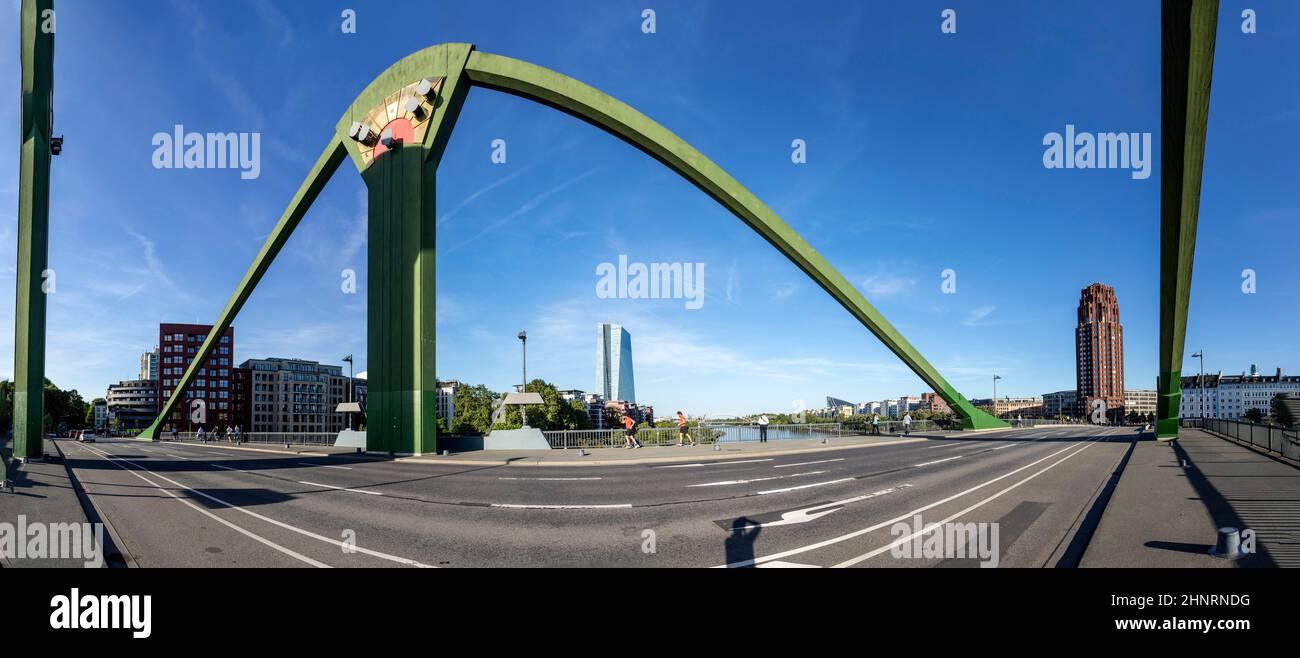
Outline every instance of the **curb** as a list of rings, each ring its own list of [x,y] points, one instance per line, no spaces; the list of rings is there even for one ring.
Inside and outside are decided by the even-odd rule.
[[[108,535],[108,542],[121,558],[125,568],[138,568],[138,564],[126,546],[119,533],[108,518],[94,501],[92,496],[76,476],[68,462],[66,455],[57,441],[49,441],[55,446],[76,495],[88,522],[97,522],[103,525]],[[104,555],[104,567],[108,569],[107,555]],[[101,549],[107,550],[109,546],[105,546]]]

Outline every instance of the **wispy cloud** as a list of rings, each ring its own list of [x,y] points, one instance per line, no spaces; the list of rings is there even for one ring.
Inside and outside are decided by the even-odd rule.
[[[990,316],[997,307],[993,305],[985,305],[972,310],[963,320],[962,324],[966,326],[979,326],[984,324],[984,320]]]

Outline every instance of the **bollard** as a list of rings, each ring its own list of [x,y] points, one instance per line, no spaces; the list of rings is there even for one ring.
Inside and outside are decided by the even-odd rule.
[[[713,446],[713,451],[721,451],[720,443],[718,441],[714,441]]]
[[[588,456],[588,453],[583,448],[579,448],[579,456],[582,457]]]
[[[1213,556],[1231,560],[1241,557],[1240,548],[1240,533],[1238,529],[1233,527],[1222,527],[1218,529],[1218,537],[1216,546],[1209,552]]]
[[[450,451],[448,449],[444,449],[441,454],[443,455],[441,456],[448,456],[450,455]]]

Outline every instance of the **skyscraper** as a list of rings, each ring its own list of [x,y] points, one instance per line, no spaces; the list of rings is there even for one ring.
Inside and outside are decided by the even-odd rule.
[[[607,401],[635,402],[635,395],[630,334],[618,324],[600,323],[598,327],[597,342],[597,391]]]
[[[1076,329],[1076,372],[1078,400],[1082,414],[1091,418],[1093,401],[1099,399],[1105,402],[1108,418],[1122,417],[1125,400],[1123,350],[1123,331],[1120,322],[1117,299],[1112,287],[1099,283],[1095,283],[1082,290],[1078,309],[1078,323]]]

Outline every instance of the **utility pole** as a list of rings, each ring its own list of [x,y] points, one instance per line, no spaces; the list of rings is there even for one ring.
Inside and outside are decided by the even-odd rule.
[[[1204,428],[1205,422],[1206,398],[1206,391],[1204,374],[1203,353],[1203,349],[1193,354],[1192,356],[1199,359],[1200,363],[1199,385],[1198,383],[1199,392],[1201,413],[1200,412],[1202,430]]]
[[[527,380],[526,371],[526,331],[521,330],[517,336],[521,342],[522,358],[522,380],[521,393],[526,393]],[[520,405],[522,424],[523,427],[527,427],[526,405]]]
[[[1001,379],[1000,375],[993,375],[993,415],[997,417],[996,405],[997,401],[996,390],[997,381]]]
[[[349,363],[348,396],[347,401],[350,405],[353,401],[353,388],[354,384],[353,367],[353,355],[349,354],[341,360]],[[353,416],[350,410],[347,413],[348,425],[348,429],[350,432],[353,428]]]

